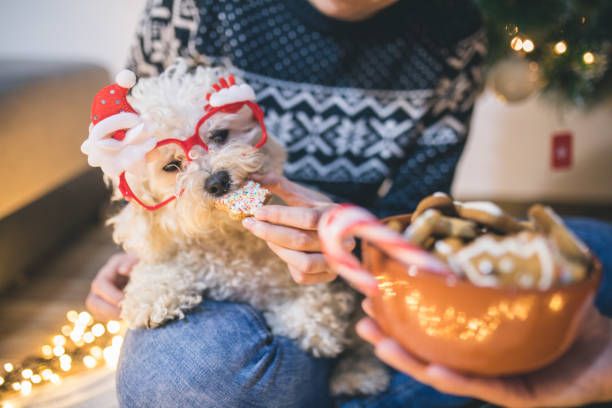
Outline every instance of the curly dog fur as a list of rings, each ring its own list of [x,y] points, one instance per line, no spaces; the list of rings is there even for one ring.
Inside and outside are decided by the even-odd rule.
[[[204,298],[245,302],[262,311],[273,334],[290,337],[303,349],[318,357],[336,357],[342,353],[342,358],[331,380],[333,394],[375,393],[386,388],[389,378],[385,368],[362,342],[357,341],[352,329],[357,313],[357,294],[341,282],[306,286],[297,285],[291,278],[286,264],[272,253],[266,243],[245,230],[240,223],[214,207],[214,198],[202,187],[209,176],[221,170],[229,172],[232,190],[238,187],[253,173],[281,172],[285,157],[284,149],[272,138],[260,149],[252,149],[253,140],[260,138],[259,130],[247,107],[237,113],[218,113],[202,128],[201,133],[211,148],[209,152],[183,166],[177,174],[167,174],[162,169],[169,160],[181,159],[182,152],[170,148],[148,154],[145,174],[131,185],[138,195],[154,203],[179,189],[183,192],[179,198],[161,209],[150,212],[133,203],[127,205],[108,222],[114,226],[114,240],[141,259],[131,274],[122,305],[122,316],[132,328],[146,327],[153,328],[169,320],[183,318],[185,312],[199,304]],[[191,72],[184,62],[179,62],[158,77],[141,79],[132,91],[129,101],[158,139],[189,137],[202,113],[205,95],[222,72],[214,69],[199,67]],[[217,146],[208,137],[213,129],[229,129],[230,138],[225,144]]]

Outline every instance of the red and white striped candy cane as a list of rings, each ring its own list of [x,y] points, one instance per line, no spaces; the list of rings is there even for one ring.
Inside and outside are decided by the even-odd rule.
[[[446,275],[450,273],[448,266],[421,248],[411,244],[401,235],[385,226],[372,214],[360,207],[347,204],[334,207],[324,213],[320,220],[318,229],[324,255],[329,264],[342,276],[359,287],[371,287],[375,285],[375,281],[370,273],[364,270],[356,257],[346,250],[344,244],[349,237],[359,237],[375,245],[390,256],[409,266],[413,266],[432,272]]]

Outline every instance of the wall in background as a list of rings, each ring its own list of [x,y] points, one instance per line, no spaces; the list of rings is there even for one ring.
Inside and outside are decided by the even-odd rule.
[[[478,100],[473,117],[471,133],[457,172],[453,189],[456,195],[466,198],[479,198],[488,197],[507,200],[547,200],[551,201],[612,203],[612,97],[587,113],[574,108],[561,108],[541,97],[535,96],[518,103],[510,104],[499,101],[490,90],[486,90]],[[567,169],[555,170],[551,168],[552,134],[561,131],[571,131],[573,138],[573,164]]]
[[[488,91],[478,101],[469,142],[457,174],[454,191],[458,197],[524,200],[551,200],[612,202],[612,101],[587,114],[575,110],[561,111],[540,99],[534,98],[512,105],[501,103]],[[146,0],[115,0],[93,1],[71,0],[20,0],[0,3],[0,58],[14,57],[63,59],[96,62],[115,72],[123,66],[133,38],[134,28]],[[550,167],[550,138],[553,131],[570,129],[574,136],[574,164],[569,170],[553,171]]]
[[[0,2],[0,58],[44,58],[94,62],[104,66],[112,72],[118,71],[125,62],[128,50],[132,43],[135,26],[144,7],[146,0],[18,0]]]

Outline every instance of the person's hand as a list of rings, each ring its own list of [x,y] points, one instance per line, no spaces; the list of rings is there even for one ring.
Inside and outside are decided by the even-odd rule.
[[[266,205],[256,211],[253,217],[246,218],[243,222],[244,227],[256,236],[266,241],[269,248],[287,264],[292,277],[298,284],[314,284],[330,282],[338,276],[330,270],[321,252],[321,247],[317,232],[317,226],[322,212],[333,203],[329,198],[320,193],[292,182],[282,176],[271,174],[253,178],[260,183],[288,204],[288,206],[274,205]]]
[[[579,338],[566,354],[553,364],[533,373],[518,376],[498,378],[483,378],[459,373],[443,366],[424,363],[414,357],[393,340],[385,336],[373,319],[367,317],[358,323],[357,332],[364,339],[374,345],[376,354],[381,360],[421,382],[429,385],[442,392],[484,400],[498,405],[527,407],[536,406],[572,406],[612,400],[612,320],[603,317],[592,307],[587,317]],[[371,305],[366,298],[363,305],[365,312],[371,316]]]
[[[125,253],[119,253],[112,256],[98,272],[91,285],[90,291],[86,300],[86,307],[97,319],[102,320],[118,319],[120,314],[120,303],[123,298],[123,294],[122,290],[127,284],[131,270],[138,260],[135,256]]]

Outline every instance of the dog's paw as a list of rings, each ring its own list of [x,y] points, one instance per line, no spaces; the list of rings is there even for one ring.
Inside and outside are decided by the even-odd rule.
[[[342,395],[370,395],[379,393],[387,389],[391,378],[389,371],[380,361],[371,356],[356,356],[352,355],[344,358],[339,362],[335,369],[331,379],[330,386],[331,393],[335,396]]]

